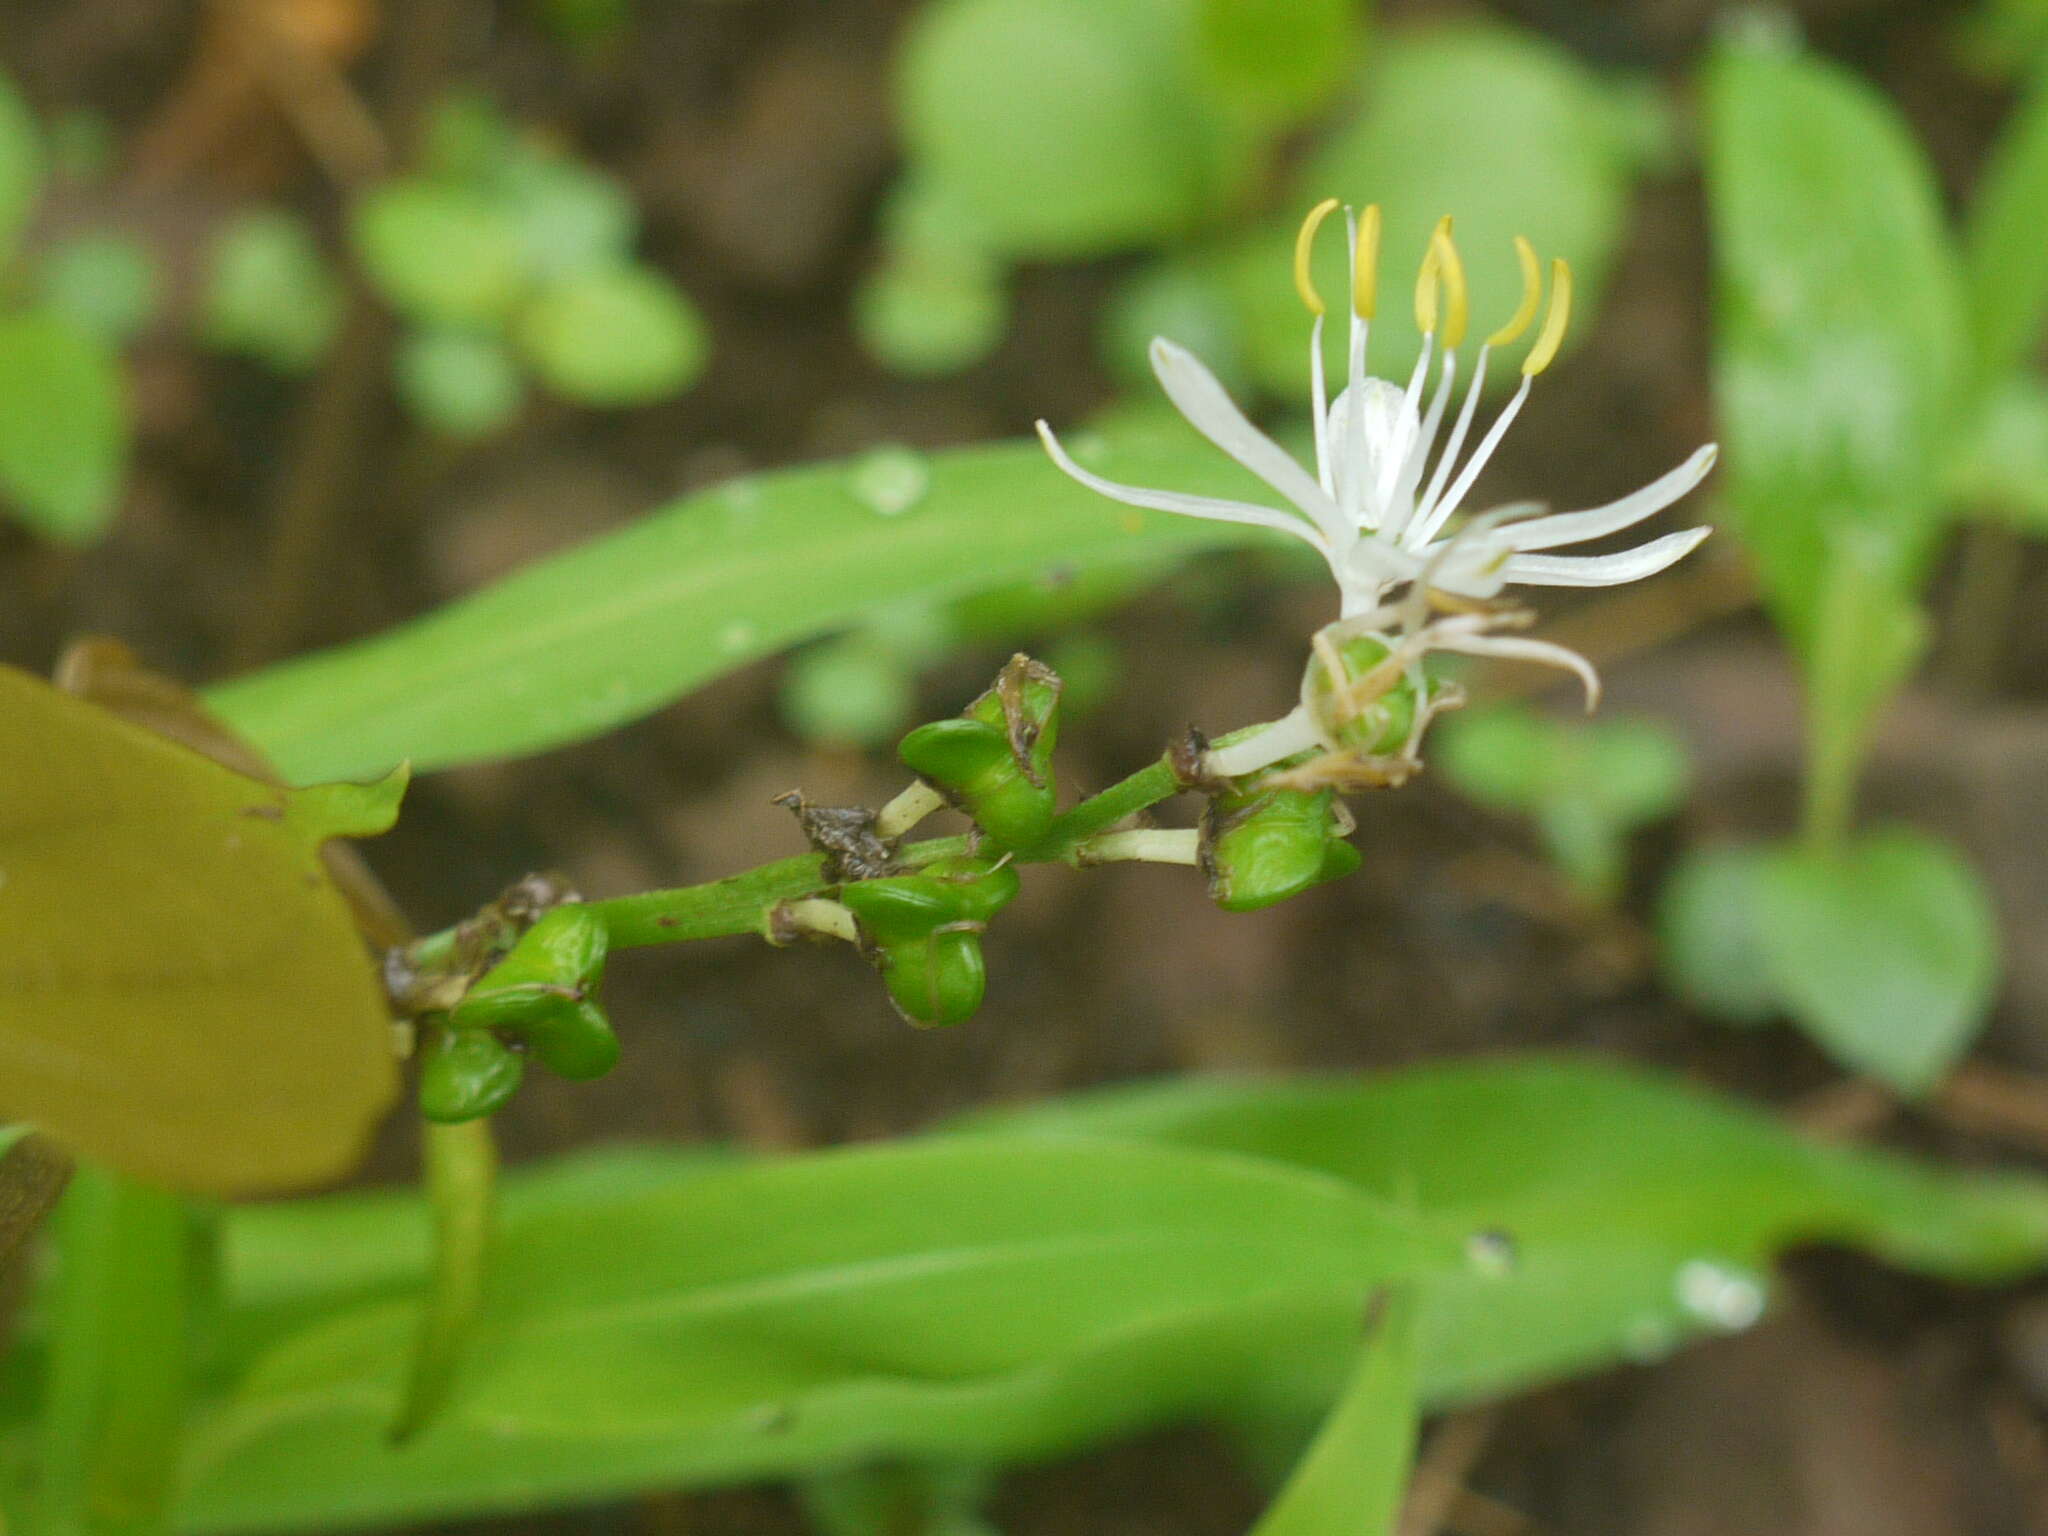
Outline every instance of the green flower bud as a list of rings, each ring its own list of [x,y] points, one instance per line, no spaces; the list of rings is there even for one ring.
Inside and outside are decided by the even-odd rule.
[[[521,1027],[520,1032],[538,1060],[557,1075],[572,1080],[588,1080],[604,1076],[618,1063],[622,1047],[603,1010],[594,1002],[585,998],[566,1005]]]
[[[1004,667],[995,687],[973,702],[959,718],[922,725],[908,734],[898,747],[901,760],[966,811],[989,837],[1008,847],[1025,847],[1043,837],[1054,818],[1056,795],[1051,759],[1057,736],[1060,678],[1048,668],[1019,654]]]
[[[908,1021],[922,1028],[962,1023],[978,1010],[986,990],[986,970],[977,927],[939,930],[923,938],[880,947],[877,961],[892,1001]]]
[[[864,933],[876,944],[885,947],[926,938],[941,927],[960,924],[984,925],[1016,896],[1020,883],[1015,867],[1009,864],[994,865],[976,858],[960,857],[935,861],[913,874],[857,882],[841,888],[838,900],[855,913]]]
[[[608,939],[604,920],[588,905],[568,904],[547,911],[519,939],[505,959],[474,983],[450,1016],[456,1027],[467,1029],[505,1026],[522,1028],[572,1013],[602,977]]]
[[[854,913],[896,1008],[914,1025],[933,1026],[959,1023],[977,1011],[985,991],[986,973],[979,937],[988,922],[1019,893],[1020,880],[1012,864],[962,856],[934,861],[914,874],[858,882],[842,887],[838,900]]]
[[[1302,791],[1265,788],[1213,798],[1203,816],[1201,853],[1213,900],[1227,911],[1253,911],[1278,903],[1312,887],[1355,871],[1362,861],[1358,851],[1342,838],[1348,827],[1337,820],[1332,790]]]
[[[1385,680],[1385,687],[1366,698],[1349,689],[1341,691],[1322,654],[1312,655],[1303,684],[1303,699],[1316,721],[1339,746],[1367,757],[1399,753],[1408,742],[1420,709],[1428,702],[1428,685],[1415,668]],[[1336,646],[1350,684],[1365,679],[1389,657],[1388,646],[1371,636],[1356,636]]]
[[[458,1123],[494,1114],[510,1100],[523,1078],[524,1058],[487,1031],[435,1028],[428,1033],[422,1055],[418,1087],[419,1110],[426,1119],[443,1123]]]

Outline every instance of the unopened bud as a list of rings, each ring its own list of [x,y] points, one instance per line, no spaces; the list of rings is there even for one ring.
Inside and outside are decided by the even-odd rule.
[[[524,1058],[488,1031],[440,1028],[430,1031],[422,1055],[417,1099],[423,1118],[442,1123],[459,1123],[494,1114],[510,1100],[523,1079]]]
[[[898,746],[900,759],[972,817],[988,837],[1008,847],[1026,847],[1044,836],[1055,815],[1056,788],[1051,763],[1057,736],[1060,678],[1048,668],[1019,654],[1004,667],[995,687],[973,702],[960,717],[921,726],[909,733]]]
[[[1209,877],[1211,898],[1227,911],[1253,911],[1278,903],[1319,884],[1352,873],[1363,860],[1347,840],[1348,818],[1341,822],[1333,791],[1259,788],[1243,794],[1216,796],[1209,804],[1202,821],[1201,864]]]

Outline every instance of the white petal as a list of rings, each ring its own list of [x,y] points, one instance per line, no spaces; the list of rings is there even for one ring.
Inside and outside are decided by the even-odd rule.
[[[1524,660],[1569,671],[1579,677],[1586,692],[1586,708],[1589,713],[1597,706],[1601,693],[1601,684],[1597,672],[1585,657],[1560,645],[1526,638],[1485,635],[1449,637],[1433,643],[1432,649],[1484,656]]]
[[[1163,389],[1180,413],[1204,436],[1316,522],[1327,538],[1336,539],[1339,523],[1335,503],[1316,480],[1283,449],[1246,418],[1213,375],[1191,352],[1163,338],[1155,338],[1150,349],[1151,362]]]
[[[1267,527],[1298,537],[1329,557],[1329,550],[1319,531],[1295,515],[1254,504],[1155,489],[1128,486],[1099,477],[1076,463],[1060,444],[1047,423],[1042,420],[1035,424],[1042,442],[1056,465],[1073,479],[1104,496],[1133,506],[1206,519]]]
[[[1718,455],[1718,446],[1709,444],[1693,454],[1685,463],[1630,495],[1595,509],[1559,514],[1522,523],[1504,532],[1505,541],[1518,550],[1548,549],[1601,537],[1634,525],[1690,492],[1712,468]]]
[[[1646,578],[1671,566],[1695,549],[1713,530],[1709,527],[1699,527],[1667,535],[1635,548],[1609,555],[1577,557],[1518,554],[1507,560],[1504,577],[1510,584],[1582,587],[1619,585]]]

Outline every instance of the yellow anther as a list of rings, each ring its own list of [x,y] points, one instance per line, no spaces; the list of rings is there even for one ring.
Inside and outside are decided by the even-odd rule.
[[[1517,339],[1535,318],[1541,302],[1542,292],[1541,269],[1535,250],[1527,238],[1517,235],[1514,242],[1522,273],[1523,293],[1519,306],[1507,323],[1487,338],[1486,345],[1490,347],[1505,345]]]
[[[1533,377],[1548,367],[1554,359],[1561,345],[1569,319],[1572,291],[1569,265],[1561,258],[1553,260],[1550,302],[1543,326],[1530,352],[1523,362],[1521,372],[1528,377]]]
[[[1325,218],[1340,205],[1337,198],[1326,198],[1309,211],[1297,236],[1294,258],[1294,281],[1301,300],[1312,315],[1320,317],[1326,313],[1326,307],[1314,285],[1311,274],[1311,259],[1314,237]]]
[[[1366,207],[1359,217],[1355,241],[1356,248],[1352,289],[1353,310],[1361,319],[1370,320],[1375,314],[1378,259],[1381,239],[1381,211],[1377,203]]]
[[[1425,337],[1435,332],[1439,323],[1441,288],[1443,282],[1441,244],[1448,235],[1451,219],[1446,215],[1438,224],[1433,232],[1418,274],[1415,292],[1415,312],[1417,328]]]
[[[1443,347],[1453,351],[1463,343],[1469,324],[1469,301],[1465,270],[1450,233],[1450,220],[1445,218],[1432,237],[1432,251],[1437,259],[1444,296]]]

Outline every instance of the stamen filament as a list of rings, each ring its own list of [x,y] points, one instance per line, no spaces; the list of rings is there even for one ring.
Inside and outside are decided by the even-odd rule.
[[[1294,282],[1301,301],[1312,315],[1320,317],[1326,312],[1326,307],[1313,282],[1311,270],[1311,260],[1314,238],[1323,220],[1340,205],[1337,198],[1326,198],[1312,209],[1306,217],[1297,235],[1294,257]]]
[[[1456,512],[1527,398],[1532,384],[1532,376],[1525,375],[1523,381],[1482,439],[1442,502],[1431,514],[1430,526],[1425,533],[1417,533],[1416,538],[1432,538],[1437,530]]]
[[[1426,492],[1418,504],[1412,525],[1411,542],[1426,541],[1441,523],[1431,516],[1466,440],[1483,388],[1487,363],[1492,344],[1490,339],[1480,348],[1472,379],[1451,434],[1440,456]]]

